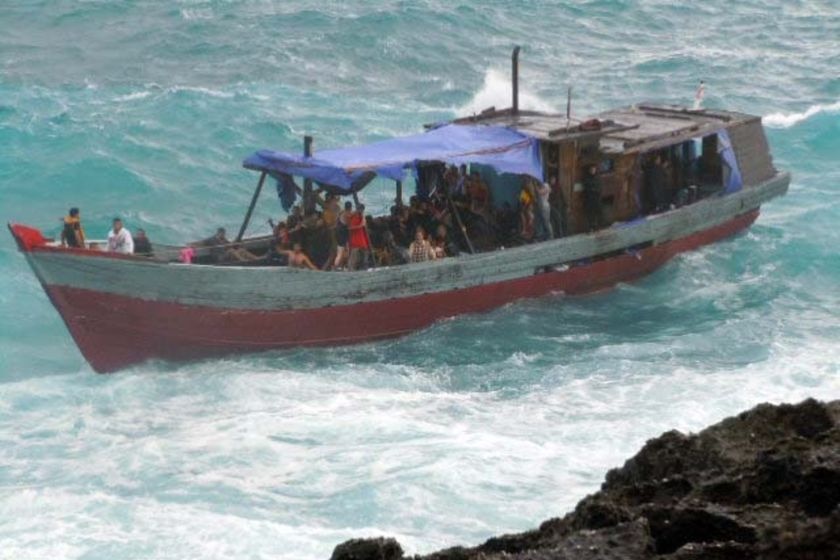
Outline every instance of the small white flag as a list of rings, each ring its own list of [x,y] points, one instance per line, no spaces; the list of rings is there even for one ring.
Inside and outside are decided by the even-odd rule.
[[[704,81],[701,80],[698,87],[696,91],[694,104],[693,109],[698,110],[702,108],[702,105],[705,94],[705,86]]]

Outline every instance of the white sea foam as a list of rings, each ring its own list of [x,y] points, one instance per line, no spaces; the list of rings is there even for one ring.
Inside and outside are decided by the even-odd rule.
[[[703,337],[670,337],[641,344],[604,345],[594,361],[591,354],[571,355],[551,367],[557,374],[535,387],[520,387],[512,394],[483,390],[479,371],[461,392],[434,385],[438,362],[425,367],[390,364],[383,359],[366,366],[340,367],[340,359],[328,367],[282,364],[241,359],[150,371],[148,366],[105,379],[85,374],[57,376],[48,391],[37,378],[3,385],[4,414],[26,414],[28,427],[20,430],[6,468],[18,485],[2,489],[0,514],[11,521],[5,527],[7,549],[39,556],[51,553],[80,555],[106,541],[117,556],[144,546],[148,557],[187,556],[293,555],[303,559],[328,557],[332,547],[346,538],[382,534],[397,536],[410,553],[466,542],[478,542],[491,534],[528,528],[546,517],[561,515],[600,484],[605,470],[620,464],[648,439],[670,428],[692,431],[762,401],[795,401],[808,396],[830,398],[840,394],[840,378],[825,338],[809,337],[772,343],[767,361],[734,368],[704,367],[709,351],[695,364],[672,353],[689,352]],[[533,366],[516,351],[502,363],[488,367],[516,378]],[[37,539],[34,522],[53,539]]]
[[[483,83],[481,88],[468,103],[456,110],[456,114],[463,115],[478,113],[485,109],[492,107],[499,109],[510,107],[511,103],[511,82],[509,77],[501,71],[494,69],[488,69],[485,74]],[[551,112],[555,110],[550,104],[521,86],[520,82],[519,99],[520,108],[540,111]]]
[[[151,95],[151,91],[139,91],[128,94],[117,96],[114,100],[119,102],[126,101],[131,101],[143,99]]]
[[[822,113],[831,114],[840,113],[840,101],[829,104],[818,104],[810,106],[804,112],[786,113],[777,112],[764,116],[763,121],[766,126],[774,128],[789,128],[798,124],[818,114]]]
[[[234,97],[235,93],[198,86],[172,86],[165,91],[173,93],[186,92],[196,93],[219,98],[230,98]]]
[[[185,20],[189,21],[196,20],[208,20],[213,18],[213,12],[211,8],[192,8],[190,9],[186,8],[180,10],[181,17]]]

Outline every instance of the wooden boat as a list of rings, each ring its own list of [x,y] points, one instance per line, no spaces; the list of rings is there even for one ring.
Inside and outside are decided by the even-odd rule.
[[[87,361],[98,372],[109,372],[151,359],[180,361],[290,347],[342,345],[400,336],[428,326],[441,318],[490,310],[516,300],[556,293],[579,294],[600,290],[647,275],[675,255],[726,238],[748,227],[758,217],[761,204],[786,192],[791,176],[774,168],[760,118],[736,112],[641,104],[604,113],[579,123],[566,115],[519,111],[515,78],[512,108],[459,119],[416,136],[368,146],[301,156],[261,151],[245,161],[245,166],[260,171],[260,180],[238,238],[254,251],[267,250],[271,237],[241,238],[266,177],[304,176],[306,196],[315,183],[342,194],[356,193],[373,175],[401,180],[401,171],[417,165],[417,160],[481,164],[483,169],[556,178],[555,193],[565,202],[566,237],[427,262],[354,271],[324,272],[277,266],[248,266],[180,263],[175,257],[148,257],[61,246],[34,228],[20,224],[9,224],[13,236]],[[700,176],[690,177],[674,167],[672,177],[680,193],[698,193],[682,204],[654,214],[644,214],[645,162],[653,153],[706,166]],[[591,163],[600,167],[602,207],[609,226],[588,232],[581,183],[582,168]],[[482,142],[461,146],[451,142],[462,134],[477,134]],[[394,159],[394,149],[417,148],[422,157]],[[494,195],[501,190],[514,174],[501,176]],[[485,137],[498,133],[504,138],[496,146]],[[155,246],[155,254],[166,254],[167,247]],[[387,154],[377,161],[369,159],[381,151]],[[693,148],[704,153],[692,159]]]

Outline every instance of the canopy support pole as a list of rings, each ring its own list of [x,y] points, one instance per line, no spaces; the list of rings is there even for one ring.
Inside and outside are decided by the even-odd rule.
[[[313,190],[313,185],[311,179],[306,178],[304,181],[303,203],[304,207],[304,214],[307,215],[314,213]],[[312,157],[312,147],[313,137],[308,135],[304,136],[304,142],[303,155],[306,157]]]
[[[402,181],[396,181],[396,205],[401,208],[403,205],[403,188]]]
[[[264,184],[267,174],[266,172],[262,172],[248,209],[241,227],[236,238],[236,242],[241,241],[249,223],[255,206]]]
[[[445,188],[446,196],[457,222],[463,236],[467,244],[469,252],[473,255],[475,252],[474,247],[467,233],[466,228],[462,220],[459,212],[457,207],[452,199],[448,188]]]

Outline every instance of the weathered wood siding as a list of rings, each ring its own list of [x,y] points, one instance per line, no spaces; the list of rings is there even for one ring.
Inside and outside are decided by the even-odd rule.
[[[772,162],[772,158],[766,136],[760,120],[756,119],[745,123],[736,125],[729,129],[729,133],[743,179],[745,185],[756,185],[771,178],[776,172]]]

